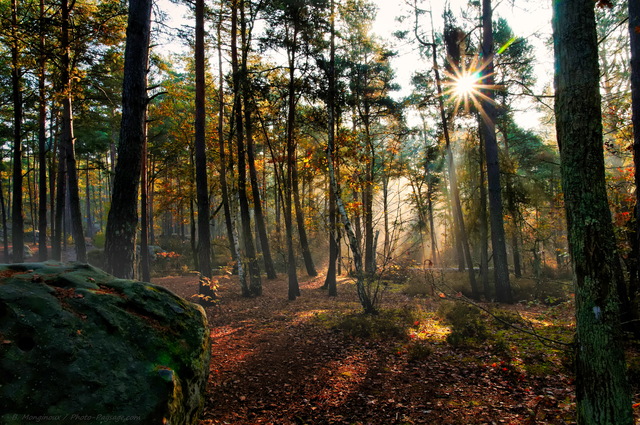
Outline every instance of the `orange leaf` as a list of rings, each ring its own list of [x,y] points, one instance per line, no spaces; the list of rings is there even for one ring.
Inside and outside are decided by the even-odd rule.
[[[441,298],[446,298],[446,295],[443,293],[441,292],[437,295]]]

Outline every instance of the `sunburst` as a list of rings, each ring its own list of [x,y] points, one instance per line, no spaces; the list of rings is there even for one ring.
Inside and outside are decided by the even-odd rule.
[[[477,56],[467,65],[463,65],[459,67],[453,64],[450,67],[451,71],[444,72],[448,80],[444,83],[446,88],[444,92],[445,96],[454,104],[454,115],[456,115],[462,106],[466,113],[470,111],[472,105],[485,119],[487,118],[484,106],[487,101],[495,105],[494,100],[487,96],[487,91],[496,89],[497,85],[484,83],[487,77],[486,70],[488,62],[483,62]]]

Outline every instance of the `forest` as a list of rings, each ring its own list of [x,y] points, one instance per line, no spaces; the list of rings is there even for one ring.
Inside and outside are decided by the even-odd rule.
[[[536,423],[633,424],[640,414],[640,234],[638,230],[640,139],[640,5],[633,1],[453,1],[403,0],[392,9],[368,0],[136,0],[0,0],[0,105],[0,257],[5,263],[86,262],[116,277],[157,283],[205,307],[212,329],[212,363],[202,423],[493,423]],[[293,348],[319,364],[322,349],[310,339],[326,340],[332,357],[348,351],[347,341],[355,337],[359,361],[332,375],[334,390],[361,397],[350,410],[331,398],[297,400],[291,393],[303,393],[320,381],[280,382],[291,391],[270,393],[271,402],[255,401],[253,392],[274,379],[265,369],[307,368],[287,363],[285,351],[274,360],[257,360],[234,381],[237,365],[226,364],[256,338],[267,356],[288,346],[283,336],[294,325]],[[459,393],[425,404],[414,392],[429,393],[424,366],[432,361],[460,369]],[[402,374],[416,380],[374,392],[392,370],[404,368]],[[480,400],[468,381],[485,381],[501,395]],[[380,14],[394,10],[394,26],[381,35]],[[520,33],[523,20],[543,17],[536,32]],[[369,387],[350,388],[366,364]],[[400,387],[410,399],[390,395]]]

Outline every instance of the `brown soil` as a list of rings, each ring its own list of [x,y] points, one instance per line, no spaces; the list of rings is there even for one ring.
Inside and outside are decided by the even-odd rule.
[[[574,406],[572,379],[562,374],[540,377],[526,376],[507,364],[495,363],[495,357],[481,349],[454,349],[441,339],[430,341],[430,353],[423,359],[413,360],[406,341],[354,338],[323,323],[321,318],[328,312],[356,312],[360,310],[353,285],[347,281],[340,281],[338,298],[330,298],[321,288],[324,277],[300,279],[302,296],[295,301],[288,301],[286,277],[263,281],[264,295],[251,299],[241,298],[236,276],[216,277],[220,304],[207,310],[211,327],[212,360],[204,412],[200,424],[444,424],[573,424]],[[197,280],[194,276],[161,278],[153,280],[188,299],[197,291]],[[434,311],[439,300],[416,299],[394,292],[386,296],[384,304],[402,308],[419,304],[423,311]]]

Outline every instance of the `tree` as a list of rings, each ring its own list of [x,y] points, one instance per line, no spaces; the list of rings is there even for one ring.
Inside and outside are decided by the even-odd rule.
[[[222,33],[224,18],[224,3],[221,1],[217,26],[218,74],[219,90],[218,101],[218,120],[217,124],[218,142],[219,172],[219,176],[221,191],[221,201],[223,206],[227,236],[231,256],[237,263],[239,260],[234,242],[234,232],[230,202],[230,196],[228,192],[225,139],[223,131],[224,127],[224,113],[225,101],[223,65],[223,57],[222,53],[223,47]]]
[[[553,28],[555,63],[555,116],[568,230],[569,248],[573,263],[576,286],[576,381],[578,424],[613,424],[624,425],[633,423],[630,390],[625,374],[626,367],[621,341],[619,301],[616,282],[622,278],[605,185],[598,56],[594,3],[580,0],[555,0],[553,4],[554,11]]]
[[[359,149],[364,163],[360,172],[362,187],[362,208],[364,239],[364,262],[365,272],[372,276],[376,270],[376,233],[373,210],[375,192],[374,188],[379,181],[381,171],[384,167],[381,151],[385,150],[384,141],[393,126],[392,123],[401,121],[400,109],[390,96],[392,91],[398,88],[393,82],[394,74],[389,60],[396,54],[382,44],[371,32],[371,24],[375,16],[373,4],[365,1],[350,1],[345,5],[344,16],[349,35],[346,41],[349,45],[347,56],[349,63],[349,71],[350,105],[353,109],[355,125],[361,145]]]
[[[335,156],[335,124],[336,101],[335,40],[336,36],[335,25],[335,1],[331,0],[330,5],[330,44],[329,61],[327,69],[328,85],[326,103],[328,112],[327,129],[327,157],[333,159]],[[329,296],[337,296],[336,265],[338,259],[337,222],[336,194],[331,186],[329,192],[329,261],[324,286],[327,288]],[[330,166],[334,167],[333,162]]]
[[[62,50],[60,79],[63,85],[62,111],[62,131],[60,145],[64,152],[67,186],[69,193],[69,205],[72,230],[78,262],[86,262],[86,250],[80,205],[77,170],[75,152],[75,141],[73,123],[72,96],[72,85],[70,31],[71,18],[70,13],[73,6],[69,4],[68,0],[62,0],[62,22],[61,33]]]
[[[22,121],[23,117],[22,104],[22,78],[19,60],[20,50],[18,33],[17,8],[17,0],[11,0],[11,75],[13,99],[14,126],[13,139],[14,144],[13,149],[13,191],[12,214],[12,237],[13,253],[12,260],[17,263],[24,261],[24,237],[23,194],[22,186],[23,182],[22,169]]]
[[[483,67],[481,80],[483,86],[489,88],[482,91],[486,97],[482,104],[482,111],[481,130],[484,138],[489,198],[489,213],[496,293],[496,297],[499,302],[512,302],[512,297],[509,276],[506,248],[500,178],[500,170],[498,150],[495,128],[497,117],[495,105],[493,88],[495,84],[494,73],[494,51],[491,0],[482,0],[482,23],[483,27],[482,50]]]
[[[38,125],[38,152],[39,174],[38,226],[39,238],[38,252],[40,261],[44,261],[48,258],[47,247],[47,173],[46,154],[47,152],[46,141],[46,67],[47,61],[45,53],[45,42],[46,38],[44,21],[45,19],[45,5],[44,0],[40,0],[39,11],[40,15],[39,30],[39,46],[40,52],[38,62]]]
[[[505,19],[501,18],[494,23],[494,50],[501,51],[500,55],[494,58],[495,80],[498,84],[492,92],[498,104],[499,112],[496,117],[495,127],[502,136],[504,146],[501,172],[507,211],[510,217],[511,249],[512,253],[514,274],[516,278],[520,278],[522,274],[520,247],[520,238],[522,222],[517,190],[518,186],[515,177],[517,170],[516,164],[511,157],[511,128],[516,127],[511,113],[513,100],[531,87],[535,80],[533,73],[533,49],[526,39],[520,37],[516,37]]]
[[[255,108],[255,103],[253,97],[253,91],[250,78],[248,64],[250,47],[255,18],[248,21],[244,12],[241,25],[243,47],[242,52],[242,70],[242,105],[244,109],[244,122],[246,130],[246,153],[249,170],[249,176],[253,201],[256,229],[260,243],[261,252],[264,261],[265,269],[268,278],[272,279],[276,278],[276,272],[271,253],[271,249],[268,237],[262,203],[255,160],[254,125],[253,117]]]
[[[305,74],[308,70],[309,60],[322,45],[320,37],[321,12],[325,6],[325,0],[304,1],[297,0],[293,1],[277,1],[272,3],[265,10],[270,22],[265,39],[265,45],[284,48],[287,59],[287,118],[286,141],[287,145],[286,158],[287,167],[284,182],[284,205],[285,227],[287,233],[288,255],[287,263],[290,284],[289,299],[299,296],[299,290],[296,273],[296,260],[293,245],[293,214],[295,216],[302,255],[308,275],[313,276],[317,274],[309,246],[305,224],[304,212],[300,200],[296,147],[296,137],[297,131],[296,112],[304,84],[299,77],[300,73]]]
[[[135,244],[138,219],[137,210],[138,189],[140,178],[142,155],[145,133],[146,108],[148,103],[147,92],[147,68],[149,53],[152,0],[130,0],[126,40],[122,106],[123,111],[118,149],[118,156],[113,186],[112,201],[107,223],[105,246],[106,271],[118,277],[133,278],[135,262]]]
[[[631,56],[630,65],[630,74],[632,107],[633,141],[633,159],[635,171],[634,178],[636,199],[635,200],[635,252],[636,256],[635,263],[636,270],[631,272],[632,277],[634,275],[640,280],[640,236],[640,2],[636,1],[628,1],[630,51]],[[638,282],[634,288],[630,287],[630,296],[631,298],[640,296]],[[639,315],[636,311],[635,316]]]
[[[248,296],[259,296],[262,292],[262,286],[259,266],[254,245],[246,186],[247,179],[246,172],[245,117],[243,113],[243,97],[247,95],[245,82],[247,69],[245,50],[246,49],[245,38],[246,23],[245,18],[245,0],[233,0],[231,32],[231,45],[234,99],[234,120],[236,139],[238,174],[238,186],[237,191],[242,229],[243,243],[249,274],[249,285],[243,295]],[[238,32],[241,37],[241,53],[238,52]],[[238,262],[245,261],[245,258],[239,257]],[[237,27],[240,20],[240,29]]]
[[[449,181],[450,193],[452,200],[452,211],[456,243],[461,246],[467,268],[472,293],[475,298],[479,298],[479,289],[477,285],[466,228],[463,216],[456,171],[449,129],[449,124],[450,118],[445,107],[445,95],[442,86],[442,81],[437,60],[437,46],[435,40],[436,38],[433,32],[433,21],[431,25],[432,29],[432,42],[427,42],[419,33],[419,13],[422,12],[417,6],[417,0],[414,4],[415,19],[414,24],[414,35],[419,43],[424,47],[429,49],[431,54],[432,59],[436,92],[439,120],[442,127],[442,132],[445,142],[445,146]],[[458,46],[449,44],[447,47],[447,61],[450,63],[456,61]]]
[[[215,294],[207,284],[207,279],[212,277],[211,255],[210,215],[208,181],[207,176],[206,145],[206,117],[205,102],[206,98],[205,71],[206,62],[205,57],[205,9],[204,0],[196,0],[195,9],[196,20],[195,31],[195,72],[196,76],[195,111],[195,160],[196,186],[198,213],[198,238],[197,253],[199,270],[202,276],[199,283],[199,292],[201,296],[211,297]]]

